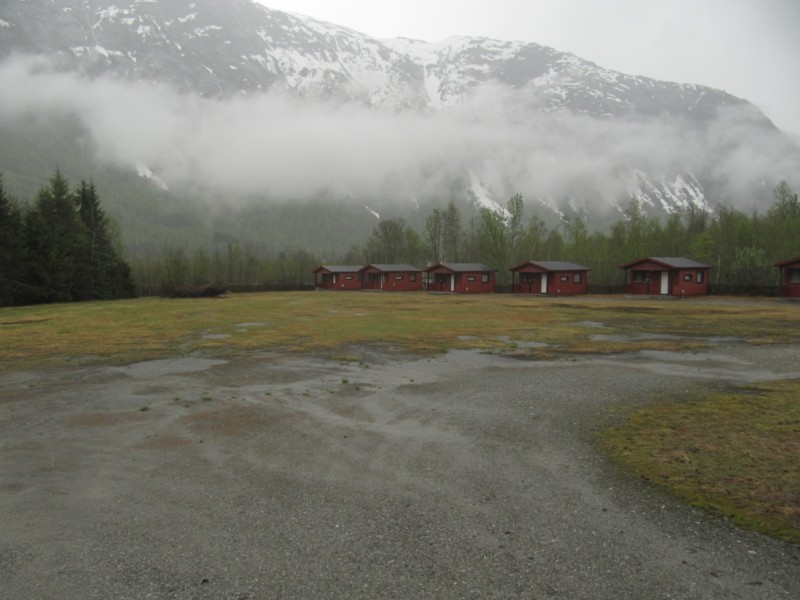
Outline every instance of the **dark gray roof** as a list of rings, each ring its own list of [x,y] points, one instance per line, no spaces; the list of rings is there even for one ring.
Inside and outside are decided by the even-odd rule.
[[[356,266],[352,265],[323,265],[319,267],[314,271],[326,270],[332,273],[358,272],[362,268],[361,265]]]
[[[425,271],[431,271],[439,267],[443,267],[454,272],[494,272],[496,270],[482,263],[437,263],[426,268]]]
[[[710,265],[691,259],[679,257],[646,257],[623,265],[623,269],[646,261],[655,262],[669,268],[680,269],[707,268],[711,268]]]
[[[527,261],[510,268],[510,270],[515,271],[523,268],[529,265],[537,267],[548,272],[573,271],[587,271],[592,270],[587,267],[575,263],[564,261]]]
[[[421,269],[412,265],[406,264],[377,264],[373,263],[362,267],[357,270],[365,270],[371,267],[383,272],[421,272]]]

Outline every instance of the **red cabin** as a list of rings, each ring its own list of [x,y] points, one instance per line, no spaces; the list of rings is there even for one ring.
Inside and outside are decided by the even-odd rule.
[[[646,257],[620,266],[626,271],[626,293],[635,295],[668,296],[678,297],[698,295],[705,295],[709,293],[710,265],[685,258],[674,258]]]
[[[781,272],[781,288],[780,295],[784,297],[800,298],[800,256],[788,259],[776,263],[775,266],[780,268]]]
[[[527,261],[511,268],[512,276],[512,290],[516,293],[551,295],[579,295],[588,293],[588,276],[589,268],[571,262],[555,261]]]
[[[425,269],[427,280],[427,287],[428,291],[463,293],[490,293],[495,291],[495,270],[486,265],[477,263],[438,263]]]
[[[314,270],[315,283],[315,287],[322,289],[352,290],[361,288],[361,283],[359,275],[360,266],[329,266],[323,265]]]
[[[422,269],[406,264],[371,264],[360,268],[359,273],[362,279],[362,289],[392,291],[421,291],[423,282]]]

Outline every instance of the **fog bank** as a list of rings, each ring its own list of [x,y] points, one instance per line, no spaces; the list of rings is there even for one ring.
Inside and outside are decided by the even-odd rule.
[[[0,118],[11,119],[30,114],[75,115],[89,132],[96,162],[131,169],[143,164],[174,190],[190,184],[230,198],[255,196],[274,201],[310,198],[327,193],[386,199],[441,195],[451,181],[473,171],[498,200],[519,192],[526,197],[558,199],[575,196],[607,204],[610,198],[630,196],[630,168],[666,178],[688,172],[714,180],[721,200],[749,207],[753,188],[798,176],[798,155],[788,147],[788,139],[767,128],[744,108],[726,109],[708,124],[672,118],[603,118],[562,112],[541,112],[522,94],[498,85],[486,85],[463,105],[440,113],[389,112],[361,105],[305,100],[275,92],[217,100],[179,93],[167,86],[106,79],[87,79],[71,73],[58,72],[39,59],[15,57],[0,64]]]

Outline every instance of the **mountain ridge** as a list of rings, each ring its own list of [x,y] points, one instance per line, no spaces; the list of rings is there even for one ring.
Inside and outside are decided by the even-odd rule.
[[[301,187],[303,197],[358,196],[355,203],[392,214],[373,200],[381,196],[401,213],[412,209],[398,198],[414,197],[415,206],[458,195],[466,199],[491,194],[499,211],[510,194],[520,192],[535,205],[557,216],[615,211],[636,194],[654,213],[680,211],[691,205],[708,211],[716,202],[743,203],[763,197],[797,165],[796,148],[755,106],[726,92],[702,85],[667,82],[607,70],[588,60],[534,43],[455,36],[433,43],[403,38],[380,40],[348,28],[301,15],[273,10],[249,0],[175,0],[112,2],[100,0],[12,0],[0,7],[0,64],[17,65],[16,75],[26,86],[59,73],[117,85],[117,97],[140,92],[131,85],[144,83],[176,90],[165,121],[163,145],[177,141],[172,153],[144,145],[140,155],[133,156],[129,140],[111,141],[95,115],[74,99],[65,109],[81,115],[97,152],[160,187],[171,190],[207,188],[271,202],[291,196],[291,185],[272,186],[274,178],[300,171],[304,159],[310,171],[294,177],[321,178],[318,186]],[[242,170],[241,189],[231,189],[229,178],[216,181],[213,174],[229,159],[209,142],[199,149],[191,128],[200,130],[202,142],[216,134],[231,149],[245,148],[277,163],[274,173],[247,157],[257,170]],[[251,111],[253,129],[261,127],[294,161],[275,154],[238,130],[248,129],[242,111]],[[191,118],[180,114],[180,95],[207,99]],[[19,63],[19,54],[46,56],[48,67]],[[274,114],[288,123],[285,133],[266,120]],[[319,125],[313,132],[304,131],[310,122]],[[143,105],[154,99],[141,95]],[[295,144],[292,136],[307,136]],[[371,186],[357,180],[365,175]]]

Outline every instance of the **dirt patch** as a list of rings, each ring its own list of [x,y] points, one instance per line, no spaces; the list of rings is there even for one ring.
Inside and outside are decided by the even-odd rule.
[[[296,416],[295,414],[288,412],[273,412],[264,407],[248,406],[241,406],[225,403],[213,409],[195,412],[181,417],[180,422],[194,432],[206,434],[216,434],[228,436],[243,436],[257,433],[263,435],[267,429],[273,428]]]

